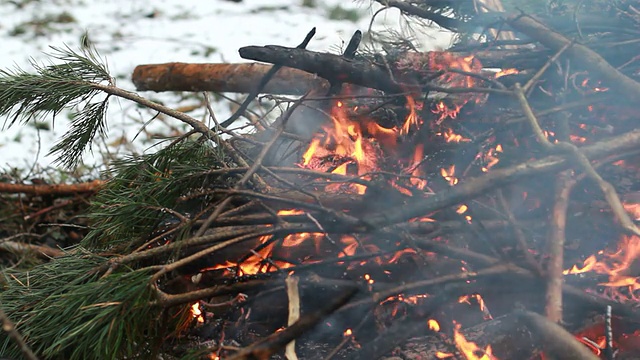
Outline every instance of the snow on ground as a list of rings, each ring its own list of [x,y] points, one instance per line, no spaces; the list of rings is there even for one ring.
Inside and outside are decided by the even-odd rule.
[[[172,62],[243,62],[237,51],[241,46],[274,44],[286,46],[296,46],[313,26],[317,27],[317,34],[308,47],[312,50],[336,52],[351,36],[356,29],[367,31],[373,13],[381,7],[363,0],[354,3],[338,0],[245,0],[239,3],[222,0],[166,0],[146,1],[114,0],[109,1],[87,0],[0,0],[0,41],[3,55],[0,59],[0,69],[13,69],[17,66],[30,71],[29,58],[41,63],[48,61],[44,52],[51,52],[50,46],[61,47],[67,45],[74,50],[79,50],[81,37],[86,31],[91,42],[106,61],[120,88],[135,90],[129,78],[135,66],[141,64]],[[89,165],[103,163],[102,153],[125,154],[131,152],[155,151],[148,135],[155,131],[166,134],[170,125],[183,130],[184,126],[176,120],[152,121],[143,135],[136,136],[142,125],[152,119],[152,114],[140,110],[133,104],[123,100],[111,101],[108,116],[109,140],[97,143],[93,153],[86,153],[83,160]],[[53,123],[50,118],[38,126],[33,124],[2,127],[6,119],[0,117],[0,168],[29,168],[34,164],[44,167],[51,165],[54,158],[45,155],[68,129],[68,117],[62,113]],[[374,30],[392,29],[403,31],[406,24],[396,10],[388,10],[377,17],[373,25]],[[448,34],[433,28],[429,34],[418,34],[424,50],[447,47],[451,38]],[[173,107],[186,104],[187,100],[177,94],[144,92],[141,95]],[[230,115],[229,104],[217,103],[214,108],[219,118],[223,119]]]

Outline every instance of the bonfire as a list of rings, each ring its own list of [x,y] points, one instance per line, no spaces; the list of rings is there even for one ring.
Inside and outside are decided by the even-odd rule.
[[[93,193],[88,211],[91,229],[76,248],[66,251],[24,244],[22,249],[48,254],[50,259],[28,271],[8,271],[0,303],[16,324],[18,340],[6,336],[5,347],[17,355],[21,345],[46,358],[87,358],[98,352],[105,358],[153,358],[162,352],[186,358],[233,359],[619,359],[640,357],[639,299],[640,213],[639,163],[640,141],[635,100],[640,99],[637,31],[639,2],[594,2],[586,17],[605,12],[611,16],[593,24],[570,20],[573,10],[559,8],[546,15],[475,10],[474,18],[449,17],[426,5],[391,0],[388,5],[467,35],[481,28],[481,35],[462,39],[449,50],[425,52],[408,49],[372,53],[361,50],[362,33],[357,30],[341,54],[305,50],[316,30],[311,30],[297,48],[271,45],[240,47],[241,57],[263,63],[239,64],[153,64],[137,66],[132,76],[138,90],[247,92],[248,98],[230,118],[220,122],[204,95],[212,126],[113,86],[107,75],[87,77],[81,68],[96,59],[85,54],[67,53],[73,66],[39,69],[42,76],[77,70],[86,95],[97,91],[128,99],[188,123],[194,129],[157,153],[118,164],[118,174],[106,183],[74,184],[65,190],[44,185],[11,184],[11,190],[34,195]],[[283,110],[276,119],[251,114],[249,104],[261,93]],[[24,94],[3,111],[17,111],[17,117],[48,110]],[[0,86],[20,81],[19,74],[5,74]],[[78,151],[87,144],[66,141]]]

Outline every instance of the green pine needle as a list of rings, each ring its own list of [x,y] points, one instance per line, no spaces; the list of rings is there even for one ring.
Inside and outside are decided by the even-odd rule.
[[[149,305],[155,298],[155,291],[149,284],[150,273],[123,268],[103,278],[91,271],[107,260],[77,251],[67,256],[55,259],[48,263],[37,266],[28,272],[8,271],[4,272],[4,289],[0,294],[0,304],[14,322],[32,350],[45,359],[97,359],[150,358],[151,348],[158,345],[149,343],[163,338],[162,328],[177,329],[177,324],[166,324],[167,317],[162,316],[162,307]],[[20,352],[5,333],[0,333],[0,354],[17,358]]]
[[[93,85],[106,82],[110,85],[113,81],[106,66],[100,63],[100,59],[94,49],[88,48],[79,53],[67,48],[54,48],[51,57],[63,62],[58,64],[40,65],[34,61],[30,62],[36,73],[32,74],[18,68],[11,70],[0,70],[0,116],[7,116],[4,127],[9,127],[18,122],[24,123],[51,115],[55,118],[65,108],[73,111],[73,120],[71,128],[63,138],[51,151],[58,156],[57,161],[68,167],[76,166],[81,160],[81,156],[97,134],[105,135],[105,119],[108,97],[94,103],[94,98],[102,92]]]
[[[103,190],[93,198],[89,216],[92,221],[92,230],[83,240],[82,246],[94,249],[108,249],[112,251],[115,246],[125,245],[126,249],[134,249],[148,239],[160,222],[169,222],[179,220],[161,209],[170,209],[180,212],[179,197],[187,195],[202,192],[205,187],[220,187],[229,188],[232,182],[226,177],[212,179],[205,174],[210,170],[227,166],[235,166],[221,156],[219,150],[211,147],[205,142],[193,141],[187,141],[139,158],[128,158],[115,162],[114,167],[116,174]],[[202,205],[181,211],[196,214]]]

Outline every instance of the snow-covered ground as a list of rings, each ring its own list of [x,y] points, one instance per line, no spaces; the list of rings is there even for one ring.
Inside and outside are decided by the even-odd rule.
[[[141,64],[172,62],[242,62],[237,50],[242,46],[274,44],[288,46],[296,46],[313,26],[317,27],[317,34],[308,47],[312,50],[336,52],[350,37],[355,30],[367,31],[373,14],[381,7],[376,3],[372,4],[367,0],[353,2],[338,0],[246,0],[239,2],[220,0],[113,0],[109,1],[87,0],[0,0],[0,37],[2,53],[0,60],[0,69],[22,68],[30,70],[29,58],[44,63],[50,46],[61,47],[66,45],[75,50],[80,49],[80,41],[86,30],[89,39],[108,64],[112,76],[116,77],[118,86],[130,90],[135,90],[129,78],[135,66]],[[11,128],[1,127],[6,121],[0,116],[0,168],[28,168],[35,164],[43,167],[51,165],[54,158],[46,155],[55,142],[67,131],[68,116],[58,116],[53,123],[50,118],[41,126],[29,125],[15,125]],[[152,151],[148,136],[136,136],[142,124],[152,119],[150,114],[123,100],[110,103],[109,116],[109,140],[97,143],[93,153],[84,154],[85,163],[94,164],[103,162],[101,155],[108,150],[111,154],[118,153]],[[391,29],[406,32],[405,23],[397,10],[391,9],[377,16],[373,26],[373,30]],[[417,34],[417,39],[425,50],[448,47],[450,35],[437,29]],[[170,106],[184,105],[188,101],[175,94],[143,92],[142,96],[161,101]],[[146,135],[155,131],[167,133],[168,126],[182,127],[178,120],[152,121]],[[230,114],[228,105],[220,103],[214,108],[218,116],[223,119]]]

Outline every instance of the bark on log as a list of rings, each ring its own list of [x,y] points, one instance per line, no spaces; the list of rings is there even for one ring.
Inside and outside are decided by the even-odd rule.
[[[133,70],[132,79],[137,91],[204,91],[248,93],[254,89],[266,73],[272,66],[256,63],[219,64],[207,63],[199,64],[172,62],[173,63],[139,65]],[[315,75],[294,68],[281,68],[263,89],[263,93],[294,95],[302,95],[311,89],[324,88],[328,89],[329,85],[327,81]]]

